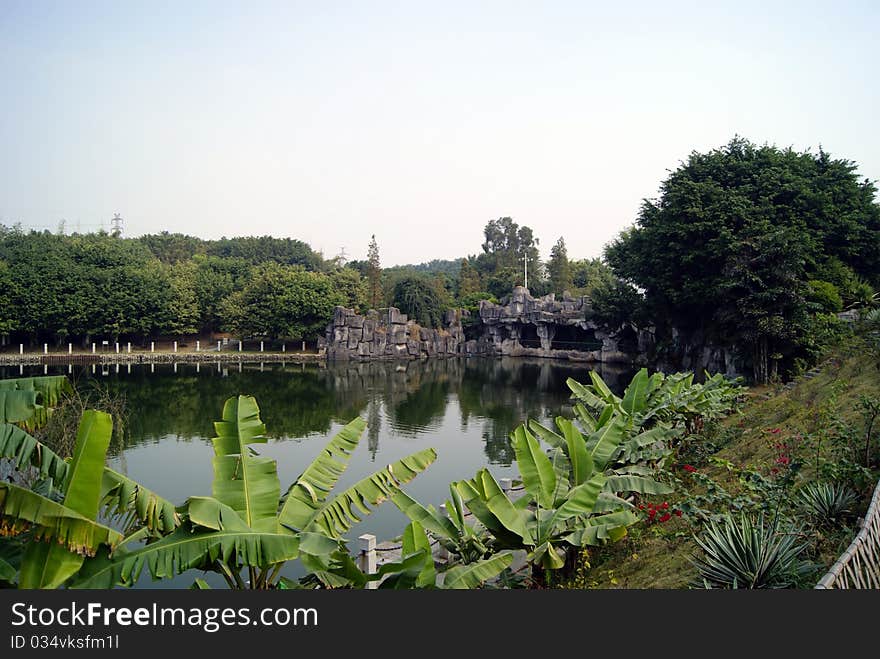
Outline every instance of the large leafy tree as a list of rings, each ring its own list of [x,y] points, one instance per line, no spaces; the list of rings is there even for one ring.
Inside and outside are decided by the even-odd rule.
[[[822,150],[817,154],[757,145],[738,137],[725,146],[707,153],[694,153],[662,183],[658,200],[645,200],[636,223],[606,249],[606,258],[616,274],[643,290],[647,307],[662,333],[674,327],[687,338],[742,348],[753,360],[757,380],[767,378],[765,351],[786,359],[797,352],[808,307],[802,284],[809,280],[822,280],[822,273],[837,268],[876,285],[880,271],[880,208],[875,202],[875,185],[858,178],[854,162],[832,158]]]
[[[478,256],[473,264],[487,283],[487,288],[494,294],[500,296],[508,294],[513,285],[523,285],[525,264],[528,263],[529,283],[532,288],[543,279],[543,270],[538,251],[538,241],[530,227],[517,225],[509,216],[488,222],[484,229],[483,253]],[[506,290],[499,290],[504,285]]]
[[[252,279],[245,288],[232,294],[223,303],[223,314],[226,326],[235,332],[245,336],[273,338],[312,338],[323,333],[332,316],[335,306],[345,306],[350,300],[334,287],[332,278],[326,274],[307,271],[300,267],[283,266],[270,261],[255,269]]]

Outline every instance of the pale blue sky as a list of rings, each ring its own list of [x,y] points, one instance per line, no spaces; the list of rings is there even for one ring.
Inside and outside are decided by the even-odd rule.
[[[129,237],[164,230],[206,237],[271,234],[303,239],[330,258],[344,246],[348,258],[364,258],[370,235],[376,233],[384,266],[478,253],[485,222],[506,214],[536,230],[544,256],[562,234],[573,258],[599,256],[603,245],[634,220],[642,197],[655,197],[659,182],[691,151],[723,146],[734,134],[799,149],[823,147],[833,155],[857,161],[862,177],[880,179],[877,64],[880,59],[880,3],[876,2],[166,2],[0,2],[0,222],[54,230],[63,217],[69,230],[108,227],[114,212],[122,213]]]

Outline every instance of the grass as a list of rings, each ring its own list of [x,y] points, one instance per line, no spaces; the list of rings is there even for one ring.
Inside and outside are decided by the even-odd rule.
[[[846,480],[859,494],[858,514],[864,512],[878,477],[876,458],[880,449],[880,433],[876,423],[873,434],[874,471],[855,472],[864,457],[864,418],[859,397],[868,396],[880,400],[880,372],[874,360],[867,358],[859,339],[851,339],[836,349],[807,376],[802,376],[789,386],[777,385],[750,388],[740,413],[733,414],[716,426],[707,428],[696,443],[697,451],[681,455],[677,471],[687,483],[687,474],[679,471],[683,463],[693,461],[699,472],[721,485],[731,496],[755,494],[743,473],[758,473],[763,482],[772,483],[788,474],[794,485],[823,479],[830,480],[829,469],[835,468],[829,456],[850,456],[852,464]],[[571,587],[647,589],[686,588],[696,573],[688,559],[697,550],[691,534],[700,527],[695,520],[675,517],[663,524],[643,522],[631,528],[629,536],[615,545],[592,550],[589,557],[590,567],[579,574]],[[831,531],[816,530],[814,538],[816,573],[821,575],[847,546],[856,532],[854,522],[850,527]],[[781,461],[786,457],[797,463],[798,470]],[[677,498],[673,493],[668,500],[674,506]]]

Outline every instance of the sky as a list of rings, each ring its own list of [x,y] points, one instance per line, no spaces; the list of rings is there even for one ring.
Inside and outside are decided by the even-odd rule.
[[[126,237],[169,230],[207,238],[265,234],[301,239],[329,258],[363,259],[374,233],[383,266],[455,258],[480,252],[486,222],[505,216],[534,229],[544,258],[561,235],[571,258],[595,258],[620,231],[633,224],[643,199],[657,197],[660,182],[691,153],[721,147],[737,134],[757,143],[826,152],[855,162],[862,177],[880,179],[880,89],[875,76],[880,54],[880,2],[513,2],[382,2],[219,2],[0,1],[0,224],[57,231],[63,219],[66,232],[108,229],[114,213],[121,214]]]

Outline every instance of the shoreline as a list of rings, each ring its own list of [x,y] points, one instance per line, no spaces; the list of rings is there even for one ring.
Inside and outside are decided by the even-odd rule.
[[[28,365],[33,366],[79,364],[99,364],[214,363],[220,362],[231,363],[287,362],[292,363],[326,363],[326,355],[317,353],[243,352],[165,352],[147,353],[111,353],[107,354],[77,353],[21,354],[0,354],[0,366]]]

